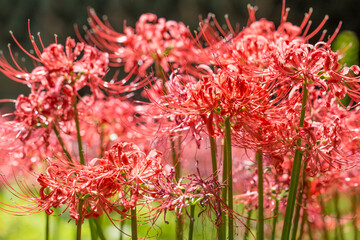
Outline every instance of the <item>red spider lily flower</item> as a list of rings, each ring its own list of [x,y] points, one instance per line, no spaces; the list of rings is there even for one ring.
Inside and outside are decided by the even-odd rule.
[[[55,136],[50,132],[48,128],[40,128],[34,129],[23,122],[13,121],[5,121],[0,123],[0,154],[2,157],[2,161],[0,162],[2,173],[10,178],[14,177],[14,174],[30,171],[43,165],[44,161],[42,161],[48,157],[64,157],[63,153],[59,145]]]
[[[98,18],[93,9],[89,9],[89,23],[93,32],[87,31],[87,38],[88,42],[92,43],[109,53],[110,63],[115,66],[124,66],[127,73],[134,69],[138,75],[144,76],[149,68],[155,63],[156,70],[158,75],[162,74],[162,70],[166,72],[170,71],[170,64],[175,68],[181,68],[191,70],[191,63],[199,61],[201,56],[197,54],[196,43],[193,39],[189,30],[182,22],[171,21],[167,21],[163,18],[159,18],[155,15],[150,13],[141,15],[136,25],[135,29],[124,25],[124,33],[119,33],[113,30],[108,22],[104,23]],[[79,33],[78,37],[82,39]]]
[[[13,80],[28,85],[33,93],[38,93],[44,91],[52,90],[56,92],[61,92],[63,91],[75,93],[85,86],[89,86],[93,93],[97,93],[99,88],[104,88],[106,84],[102,79],[108,69],[108,54],[101,52],[95,48],[83,43],[75,43],[75,40],[68,38],[65,45],[65,51],[63,45],[56,43],[51,44],[47,47],[43,46],[40,38],[42,52],[37,46],[34,39],[30,36],[34,50],[37,55],[33,55],[24,50],[14,37],[13,38],[21,49],[30,57],[37,62],[40,66],[35,67],[30,73],[22,69],[13,57],[12,58],[15,68],[8,63],[4,56],[1,57],[0,64],[0,71]],[[13,55],[10,49],[11,56]]]
[[[129,143],[118,143],[105,153],[105,157],[101,159],[94,159],[87,165],[81,165],[77,163],[72,163],[59,159],[48,159],[48,165],[46,173],[42,173],[37,176],[37,180],[41,187],[39,196],[25,186],[20,184],[20,191],[13,189],[5,179],[5,186],[18,197],[31,203],[28,205],[15,205],[3,204],[9,207],[18,208],[18,211],[4,210],[11,213],[32,213],[44,211],[48,214],[52,213],[54,208],[60,207],[64,205],[70,212],[70,217],[78,221],[82,221],[86,218],[95,218],[104,213],[108,214],[114,211],[124,216],[129,209],[134,207],[138,204],[147,204],[150,199],[145,197],[153,192],[153,182],[157,179],[159,174],[164,174],[165,170],[161,162],[162,160],[161,153],[153,150],[147,155],[139,149],[136,145]],[[82,212],[83,219],[79,219],[78,205],[81,198],[84,202]]]
[[[19,95],[16,101],[15,106],[15,111],[13,114],[15,117],[15,121],[22,122],[31,127],[35,128],[39,128],[43,127],[46,128],[50,126],[55,122],[65,122],[73,119],[74,115],[74,106],[73,108],[74,100],[73,96],[70,98],[64,94],[60,92],[47,91],[43,91],[38,94],[32,93],[27,97],[23,95]]]
[[[82,136],[83,140],[87,145],[87,149],[94,152],[93,157],[101,156],[101,151],[108,149],[116,142],[134,142],[142,151],[149,152],[152,146],[151,142],[156,133],[156,126],[154,126],[154,120],[151,116],[147,116],[142,113],[146,111],[146,106],[137,105],[127,100],[123,100],[110,96],[98,99],[94,99],[90,96],[85,96],[78,105],[78,108],[81,113],[80,123],[82,130],[84,133]],[[91,156],[91,152],[87,152],[88,156]]]
[[[274,71],[278,72],[280,76],[284,76],[285,84],[287,84],[286,79],[294,84],[302,85],[305,80],[308,86],[314,85],[320,88],[318,91],[314,90],[319,96],[328,95],[328,99],[335,98],[344,98],[347,93],[353,100],[358,101],[359,97],[359,77],[353,77],[352,73],[359,74],[359,66],[353,66],[350,68],[345,68],[339,64],[338,53],[332,52],[329,45],[321,42],[316,44],[317,45],[306,44],[301,41],[293,41],[288,44],[279,45],[278,50],[274,51],[273,58],[273,65]]]
[[[214,220],[216,226],[221,222],[221,216],[225,214],[232,216],[244,225],[239,214],[228,207],[221,199],[218,195],[219,191],[223,186],[219,183],[217,179],[212,177],[205,179],[202,178],[198,168],[197,173],[180,178],[177,183],[174,179],[174,171],[172,174],[168,175],[161,174],[156,182],[154,182],[153,197],[160,205],[154,209],[156,212],[156,217],[155,219],[159,217],[161,213],[164,213],[164,220],[168,211],[174,211],[177,216],[181,216],[185,212],[189,217],[191,221],[194,221],[190,215],[187,208],[190,206],[197,206],[201,209],[199,215],[206,213],[209,218]]]

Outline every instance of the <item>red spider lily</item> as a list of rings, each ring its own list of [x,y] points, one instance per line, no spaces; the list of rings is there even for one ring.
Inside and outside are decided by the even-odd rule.
[[[146,111],[146,106],[136,105],[132,102],[109,96],[94,100],[91,96],[87,96],[81,99],[83,100],[78,104],[78,108],[81,113],[80,123],[84,133],[83,137],[83,141],[87,143],[87,149],[96,153],[94,157],[101,155],[101,149],[109,149],[115,142],[133,142],[142,150],[148,152],[151,147],[151,139],[156,133],[156,129],[154,125],[154,119],[143,115],[142,113]],[[92,152],[87,152],[88,156]]]
[[[42,164],[44,159],[48,157],[63,157],[63,154],[55,136],[46,128],[41,128],[33,129],[23,122],[11,121],[0,122],[0,155],[2,156],[2,160],[0,163],[2,167],[2,173],[11,178],[17,173],[30,171],[37,168],[37,165]],[[10,171],[5,170],[10,168]]]
[[[214,219],[214,224],[217,225],[221,222],[221,216],[225,214],[230,215],[237,219],[242,224],[241,216],[230,208],[222,201],[218,195],[219,191],[223,186],[219,183],[217,179],[212,177],[205,179],[202,178],[198,168],[196,172],[198,173],[182,177],[177,183],[174,180],[174,172],[169,175],[159,175],[158,180],[154,182],[153,197],[160,205],[153,210],[157,211],[156,216],[159,217],[160,213],[164,213],[166,219],[166,213],[169,211],[174,211],[177,216],[183,215],[185,213],[194,221],[188,212],[188,207],[196,205],[201,209],[199,215],[206,213],[210,219]]]
[[[359,98],[359,78],[351,76],[351,72],[357,74],[359,73],[359,66],[353,66],[350,68],[345,68],[339,64],[338,55],[337,53],[331,51],[329,45],[320,42],[314,46],[310,44],[306,44],[301,41],[293,41],[288,44],[277,45],[279,46],[278,50],[274,51],[273,58],[273,65],[274,71],[278,72],[280,76],[285,76],[284,81],[285,80],[284,84],[288,84],[287,80],[300,85],[304,79],[308,86],[314,85],[320,88],[319,90],[313,92],[318,92],[319,96],[328,95],[328,99],[335,98],[343,98],[347,94],[356,102]]]
[[[201,55],[198,55],[195,42],[192,37],[190,32],[182,22],[171,21],[167,21],[163,18],[158,18],[153,14],[144,14],[140,16],[135,28],[129,27],[124,24],[124,33],[119,33],[114,30],[107,21],[104,23],[98,18],[93,9],[89,9],[89,22],[92,32],[86,30],[88,42],[92,43],[109,53],[109,57],[110,61],[113,66],[124,66],[127,73],[134,69],[138,75],[144,76],[149,68],[155,63],[156,70],[158,75],[162,74],[162,69],[167,73],[170,69],[170,64],[175,68],[181,68],[191,70],[191,63],[201,61]],[[82,39],[80,35],[77,30],[78,38]]]
[[[15,116],[15,121],[22,122],[29,126],[35,128],[39,128],[43,127],[46,128],[50,125],[55,122],[65,122],[73,119],[74,115],[73,98],[66,97],[65,95],[58,92],[47,91],[45,92],[41,92],[38,94],[31,93],[28,97],[21,95],[17,98],[15,105],[15,112],[13,113]]]
[[[65,91],[73,93],[88,85],[94,93],[97,93],[99,87],[105,87],[106,83],[102,78],[108,70],[108,55],[99,51],[95,48],[81,43],[77,43],[69,37],[66,42],[65,49],[61,44],[55,43],[45,47],[40,40],[42,51],[37,46],[34,39],[30,36],[34,50],[37,55],[33,55],[24,50],[14,37],[13,38],[21,49],[30,57],[37,62],[40,66],[35,67],[30,73],[22,69],[13,57],[12,58],[15,68],[11,66],[2,55],[0,62],[0,71],[13,80],[24,84],[28,85],[33,93],[38,93],[44,91],[52,90],[59,92]],[[10,49],[11,57],[13,55]]]
[[[14,190],[4,178],[5,186],[18,197],[32,204],[28,205],[13,205],[5,204],[6,206],[20,209],[18,211],[4,210],[11,213],[33,213],[45,210],[46,214],[51,214],[54,208],[64,206],[69,209],[71,218],[82,221],[86,218],[96,218],[105,212],[107,214],[114,211],[124,216],[129,209],[134,207],[141,202],[146,205],[149,200],[146,196],[153,193],[153,186],[152,182],[158,178],[158,175],[164,173],[164,169],[161,163],[162,159],[160,152],[152,151],[147,155],[139,149],[136,145],[128,143],[120,143],[115,145],[106,153],[104,159],[95,159],[90,161],[88,165],[80,165],[77,163],[71,163],[57,159],[48,159],[48,166],[45,174],[42,173],[37,176],[37,180],[41,187],[40,191],[38,196],[20,182],[20,191]],[[83,219],[79,219],[78,205],[80,199],[84,200],[84,204],[82,210]]]
[[[100,89],[105,89],[109,91],[115,91],[119,94],[120,93],[132,91],[144,85],[148,81],[143,79],[142,83],[135,81],[127,86],[125,86],[131,76],[131,74],[121,81],[115,82],[116,81],[106,82],[103,78],[108,70],[108,54],[102,52],[95,48],[84,43],[76,43],[74,39],[67,38],[65,46],[58,44],[56,39],[55,43],[45,47],[39,35],[40,47],[37,46],[34,39],[31,35],[29,22],[29,34],[35,54],[33,55],[28,52],[17,42],[16,38],[12,35],[14,40],[21,49],[31,58],[35,61],[36,66],[30,73],[20,66],[14,57],[10,48],[9,48],[14,67],[6,60],[4,56],[0,56],[0,71],[13,80],[25,84],[31,88],[31,93],[40,96],[38,97],[31,96],[28,101],[33,101],[30,105],[41,105],[45,103],[40,100],[46,99],[50,100],[48,104],[55,104],[51,108],[58,110],[62,108],[67,108],[70,102],[74,102],[78,91],[86,86],[90,87],[90,89],[94,96],[102,95]],[[60,99],[65,99],[62,105]]]

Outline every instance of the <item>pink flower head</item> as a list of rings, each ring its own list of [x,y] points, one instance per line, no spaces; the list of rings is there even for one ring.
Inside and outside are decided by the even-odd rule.
[[[97,16],[92,8],[89,12],[90,19],[89,23],[94,33],[87,32],[88,41],[95,44],[105,51],[109,52],[110,61],[113,66],[124,66],[127,73],[134,69],[138,75],[144,76],[146,72],[154,63],[158,71],[164,70],[166,72],[169,72],[171,63],[174,69],[180,67],[185,68],[189,68],[193,62],[198,61],[197,51],[195,46],[195,42],[186,26],[181,22],[171,21],[167,21],[163,18],[159,18],[155,15],[149,13],[141,15],[137,23],[135,28],[124,26],[124,33],[115,32],[109,25],[109,23],[104,24]]]
[[[95,48],[83,43],[75,43],[75,39],[67,38],[65,47],[57,42],[45,47],[39,37],[42,49],[41,52],[36,44],[34,39],[31,37],[34,50],[37,55],[33,55],[24,50],[12,34],[17,44],[25,53],[39,64],[30,73],[22,69],[13,57],[11,50],[10,52],[15,68],[10,65],[2,55],[0,62],[0,71],[13,80],[24,84],[28,85],[33,93],[38,93],[42,91],[48,91],[52,90],[56,92],[61,92],[66,91],[70,94],[74,94],[85,86],[89,86],[94,93],[98,93],[98,88],[105,88],[105,83],[102,79],[108,69],[108,54],[101,52]]]
[[[70,163],[65,160],[50,158],[48,160],[48,166],[45,173],[37,174],[37,180],[41,187],[40,191],[38,196],[24,186],[20,186],[21,188],[20,192],[10,187],[10,186],[4,178],[7,188],[17,196],[31,203],[28,205],[13,205],[4,204],[9,207],[18,208],[20,213],[33,213],[45,210],[46,214],[51,214],[55,208],[65,205],[70,212],[70,217],[78,221],[82,221],[86,218],[95,218],[104,213],[108,214],[114,211],[124,216],[129,209],[135,207],[138,203],[147,204],[153,191],[153,182],[158,179],[158,175],[166,173],[161,163],[162,159],[161,153],[154,150],[147,155],[139,149],[136,145],[129,143],[118,143],[105,153],[105,157],[101,159],[94,159],[87,165],[81,165],[77,163]],[[85,203],[82,205],[83,219],[79,219],[79,202],[80,198]]]

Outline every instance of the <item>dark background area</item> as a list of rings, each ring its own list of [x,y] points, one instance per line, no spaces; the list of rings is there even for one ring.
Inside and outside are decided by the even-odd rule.
[[[193,30],[197,29],[200,15],[206,17],[209,12],[214,13],[220,23],[224,23],[224,15],[228,14],[233,25],[239,23],[241,27],[245,26],[248,18],[247,3],[260,7],[256,15],[258,19],[263,18],[279,23],[282,4],[281,0],[81,0],[77,1],[73,0],[0,0],[0,48],[9,59],[7,44],[10,43],[14,52],[20,51],[9,34],[9,30],[13,31],[16,38],[27,50],[31,50],[27,27],[27,19],[31,20],[31,31],[34,36],[40,31],[45,46],[54,42],[54,34],[58,34],[58,43],[64,44],[67,36],[75,37],[73,24],[77,23],[80,27],[87,23],[87,7],[93,7],[99,16],[106,14],[110,22],[116,30],[122,31],[123,21],[127,20],[127,26],[133,26],[141,14],[150,12],[170,20],[182,21]],[[360,0],[293,0],[287,1],[286,6],[291,9],[288,20],[297,25],[301,23],[305,13],[311,6],[314,10],[311,19],[313,21],[312,30],[320,23],[327,13],[330,17],[324,28],[328,29],[328,33],[332,34],[339,22],[343,21],[342,30],[352,30],[360,37]],[[27,93],[27,88],[8,79],[0,74],[0,98],[15,98],[20,93]],[[26,57],[28,64],[32,62]]]

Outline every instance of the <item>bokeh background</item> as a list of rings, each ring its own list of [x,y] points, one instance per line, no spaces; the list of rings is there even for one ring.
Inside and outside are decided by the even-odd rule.
[[[123,21],[127,20],[127,26],[133,26],[141,14],[150,12],[167,19],[182,21],[193,30],[198,29],[199,15],[206,17],[209,12],[214,13],[221,24],[225,23],[223,15],[228,14],[233,25],[239,23],[241,27],[245,26],[248,18],[247,3],[258,6],[257,18],[265,18],[278,24],[280,19],[282,0],[276,0],[0,0],[0,48],[4,53],[5,57],[9,59],[9,55],[7,47],[9,42],[14,52],[18,52],[27,59],[26,63],[31,70],[32,61],[20,51],[9,34],[9,30],[13,31],[16,38],[27,50],[31,49],[28,33],[27,24],[29,18],[31,22],[31,33],[36,36],[39,31],[46,46],[54,42],[54,34],[57,34],[59,43],[64,43],[67,36],[75,37],[74,28],[75,23],[81,26],[87,24],[87,7],[93,7],[99,16],[106,14],[110,22],[118,31],[122,31]],[[306,11],[311,7],[315,10],[311,18],[313,22],[312,31],[320,23],[327,13],[330,17],[324,28],[328,29],[329,34],[333,33],[339,22],[343,21],[342,30],[350,30],[360,37],[360,0],[288,0],[286,4],[291,10],[288,19],[295,24],[300,24]],[[31,240],[43,239],[43,229],[45,218],[43,214],[36,214],[30,218],[13,216],[0,212],[0,240],[26,239]],[[15,99],[19,93],[28,94],[27,86],[13,82],[0,73],[0,99],[8,98]],[[74,234],[73,229],[73,224],[66,224],[68,217],[64,215],[53,224],[53,231],[60,233],[52,237],[54,240],[67,239],[72,239]],[[165,234],[176,231],[168,228],[163,233],[163,239],[172,239]],[[117,236],[118,232],[112,226],[107,234]],[[0,195],[0,201],[12,199],[10,195]],[[89,234],[88,225],[84,231],[84,240]],[[0,104],[0,108],[4,106],[11,108],[14,104]],[[203,226],[196,226],[203,233],[207,232]]]
[[[257,18],[265,18],[279,24],[282,2],[278,0],[0,0],[0,50],[9,58],[7,46],[9,42],[14,52],[20,51],[9,34],[9,30],[13,31],[18,41],[27,49],[31,49],[27,28],[27,19],[31,20],[31,33],[36,36],[39,31],[46,46],[54,41],[54,34],[58,35],[59,43],[64,43],[67,36],[75,37],[74,28],[75,23],[81,26],[87,24],[87,7],[93,7],[98,15],[107,15],[110,22],[118,31],[122,31],[123,21],[127,20],[127,26],[133,26],[141,14],[149,12],[154,13],[161,17],[171,20],[183,21],[192,30],[196,30],[198,26],[199,15],[206,17],[209,12],[215,14],[220,23],[224,23],[224,15],[228,14],[233,25],[239,23],[241,27],[245,26],[247,21],[247,4],[258,6]],[[339,22],[343,21],[342,30],[352,30],[360,37],[360,0],[288,0],[286,4],[291,10],[288,19],[295,24],[300,24],[305,14],[311,6],[314,10],[312,17],[313,25],[311,29],[315,28],[322,20],[327,13],[330,17],[324,28],[331,34],[335,29]],[[27,88],[6,78],[0,73],[0,98],[15,98],[20,93],[27,93]],[[27,65],[32,64],[27,57]]]

